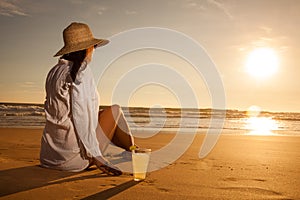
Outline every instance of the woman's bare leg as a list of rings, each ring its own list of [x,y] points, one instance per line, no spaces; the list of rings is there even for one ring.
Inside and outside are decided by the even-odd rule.
[[[116,145],[125,149],[128,151],[130,150],[130,146],[134,145],[134,139],[130,131],[130,129],[123,113],[121,109],[119,107],[119,118],[117,124],[118,124],[116,128],[115,133],[112,139],[112,142]]]
[[[96,130],[97,134],[97,138],[99,142],[99,145],[101,152],[104,152],[107,147],[109,143],[113,142],[116,145],[129,151],[130,146],[134,145],[134,141],[127,123],[123,113],[121,109],[118,105],[114,105],[103,110],[101,112],[100,110],[98,119],[99,125]],[[95,164],[98,168],[107,174],[112,175],[121,175],[122,173],[118,168],[114,166],[102,156],[92,158],[91,164]]]
[[[97,137],[99,141],[101,151],[103,152],[107,147],[110,142],[113,142],[115,145],[125,149],[128,150],[130,146],[134,145],[134,141],[127,123],[123,113],[119,105],[114,105],[110,107],[109,107],[104,110],[99,112],[99,126],[97,130]]]

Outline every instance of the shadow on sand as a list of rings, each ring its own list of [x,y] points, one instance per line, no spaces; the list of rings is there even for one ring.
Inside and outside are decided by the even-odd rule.
[[[129,188],[134,186],[140,183],[133,180],[130,181],[128,181],[117,186],[103,191],[87,197],[86,197],[81,200],[95,200],[104,199],[108,199],[124,191]]]
[[[0,198],[8,195],[16,193],[34,189],[56,184],[64,183],[87,179],[98,178],[102,176],[101,174],[98,175],[87,173],[87,171],[79,172],[69,172],[47,169],[43,168],[38,165],[30,166],[4,170],[0,171]],[[83,199],[89,200],[96,199],[106,199],[111,197],[139,183],[132,180],[121,184],[114,187],[87,197]],[[92,168],[88,171],[96,169],[97,168]],[[107,175],[103,174],[103,177],[107,177]]]
[[[30,166],[24,167],[5,170],[0,171],[0,197],[12,194],[37,188],[43,187],[49,185],[57,184],[65,182],[69,182],[78,180],[95,178],[99,178],[99,176],[91,175],[84,175],[84,171],[82,172],[69,172],[47,169],[43,168],[38,165],[33,165],[35,166]],[[71,177],[79,174],[83,174],[81,176]]]

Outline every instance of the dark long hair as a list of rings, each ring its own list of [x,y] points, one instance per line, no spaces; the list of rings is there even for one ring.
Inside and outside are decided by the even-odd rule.
[[[65,54],[60,58],[73,62],[73,65],[70,72],[73,82],[75,81],[77,73],[79,69],[82,64],[82,63],[86,57],[87,53],[86,49],[82,50],[74,52],[67,54]]]

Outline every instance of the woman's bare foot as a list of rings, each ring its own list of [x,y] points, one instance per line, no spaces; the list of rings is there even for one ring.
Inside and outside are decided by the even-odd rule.
[[[114,166],[108,161],[103,157],[99,156],[93,158],[93,162],[97,167],[99,169],[105,173],[109,175],[115,176],[119,176],[122,175],[122,171],[115,166]]]

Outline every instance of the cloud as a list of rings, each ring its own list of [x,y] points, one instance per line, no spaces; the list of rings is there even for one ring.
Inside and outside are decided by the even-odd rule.
[[[197,2],[192,0],[188,0],[184,5],[185,8],[191,8],[199,10],[206,10],[205,6],[202,5],[200,1],[199,3],[197,0]]]
[[[227,5],[225,5],[225,3],[220,0],[203,0],[199,1],[191,0],[186,0],[184,6],[186,8],[191,8],[206,12],[212,11],[211,10],[211,8],[221,10],[228,18],[232,20],[234,18],[232,14],[230,13]]]
[[[28,16],[28,14],[27,14],[18,6],[16,1],[10,1],[4,0],[0,0],[0,15],[12,17],[13,16]]]
[[[70,0],[68,1],[72,4],[83,4],[84,3],[83,0]]]
[[[272,32],[272,28],[266,26],[262,26],[259,28],[267,34],[270,34]]]
[[[234,19],[233,18],[232,14],[231,14],[226,6],[221,1],[213,0],[207,0],[208,3],[215,6],[219,9],[223,11],[226,16],[230,19]]]
[[[104,14],[105,11],[107,11],[107,7],[101,7],[103,6],[97,8],[97,11],[98,9],[97,14],[100,15]]]
[[[34,82],[28,81],[26,82],[22,82],[18,83],[19,87],[24,88],[36,88],[37,86],[38,85]]]
[[[199,5],[195,2],[188,2],[187,5],[187,7],[195,7]]]
[[[135,11],[126,10],[125,13],[127,15],[134,15],[138,13]]]

